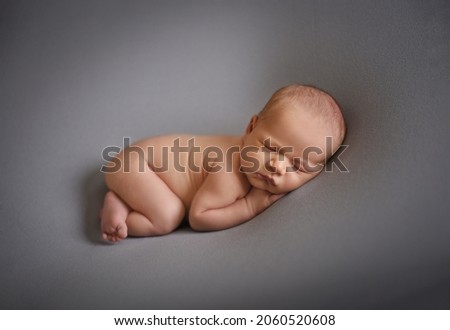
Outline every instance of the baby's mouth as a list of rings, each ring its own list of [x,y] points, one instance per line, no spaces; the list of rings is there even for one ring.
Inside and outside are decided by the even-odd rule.
[[[276,184],[275,183],[274,179],[268,176],[258,172],[257,174],[256,172],[257,177],[262,180],[263,180],[272,185]]]

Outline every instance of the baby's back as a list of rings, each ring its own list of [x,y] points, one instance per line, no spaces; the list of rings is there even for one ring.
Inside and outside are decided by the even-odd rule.
[[[241,137],[235,136],[205,136],[183,135],[167,135],[153,137],[136,142],[133,145],[141,148],[144,152],[145,158],[149,166],[183,202],[188,213],[193,197],[207,176],[211,166],[213,166],[216,158],[222,166],[222,170],[235,171],[239,168],[239,164],[232,164],[231,159],[232,153],[238,152],[241,145]]]

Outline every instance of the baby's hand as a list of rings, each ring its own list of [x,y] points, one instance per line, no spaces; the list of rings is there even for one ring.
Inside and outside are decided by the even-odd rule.
[[[253,187],[245,197],[249,209],[254,216],[260,213],[279,199],[285,195],[285,193],[281,194],[273,194],[265,190],[260,189]]]

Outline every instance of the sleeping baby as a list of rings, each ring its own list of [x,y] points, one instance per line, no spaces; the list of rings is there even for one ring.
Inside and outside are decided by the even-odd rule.
[[[326,162],[339,147],[344,139],[346,129],[342,114],[335,100],[327,93],[313,86],[299,85],[289,85],[275,92],[260,113],[251,117],[243,136],[209,136],[175,135],[150,137],[128,146],[110,160],[104,167],[106,184],[108,188],[100,214],[102,238],[115,243],[129,236],[139,237],[164,235],[173,231],[186,219],[193,230],[202,231],[220,230],[239,225],[253,218],[289,192],[295,190],[321,173]]]

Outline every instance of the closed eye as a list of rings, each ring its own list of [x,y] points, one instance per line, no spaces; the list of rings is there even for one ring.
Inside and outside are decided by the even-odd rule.
[[[304,173],[308,173],[301,168],[302,167],[296,166],[294,165],[294,170],[295,168],[296,172]]]
[[[276,149],[267,147],[268,146],[263,146],[263,150],[272,152],[276,152]]]
[[[293,166],[292,164],[293,169],[295,172],[308,173],[302,166],[303,162],[300,158],[295,157],[293,161]]]
[[[264,144],[263,147],[263,149],[270,151],[274,151],[275,152],[277,151],[276,147],[271,146],[267,144]]]

